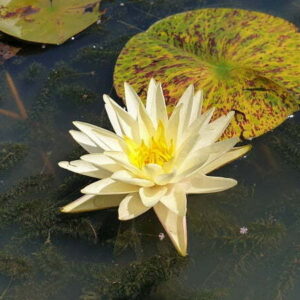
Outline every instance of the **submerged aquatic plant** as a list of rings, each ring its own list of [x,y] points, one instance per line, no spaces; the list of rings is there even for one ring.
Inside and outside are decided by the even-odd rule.
[[[150,82],[145,106],[132,87],[125,82],[126,111],[108,96],[104,94],[105,108],[116,134],[88,123],[78,122],[73,123],[80,131],[70,131],[72,137],[91,154],[81,156],[80,160],[69,162],[65,161],[58,163],[61,167],[80,174],[100,179],[81,190],[84,196],[62,208],[62,212],[81,212],[119,206],[119,220],[126,220],[132,219],[153,208],[155,212],[179,253],[183,255],[187,255],[187,237],[186,220],[187,194],[219,192],[235,186],[237,182],[233,179],[228,178],[207,176],[206,174],[239,157],[249,150],[250,146],[234,147],[240,139],[236,137],[217,142],[233,118],[234,112],[229,113],[210,123],[214,108],[200,115],[202,104],[202,90],[195,93],[192,85],[185,91],[172,113],[169,117],[161,85],[152,80]]]

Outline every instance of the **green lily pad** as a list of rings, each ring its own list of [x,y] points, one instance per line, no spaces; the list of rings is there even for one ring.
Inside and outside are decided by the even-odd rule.
[[[29,41],[34,42],[50,44],[61,44],[69,38],[80,32],[95,22],[100,17],[99,8],[100,0],[14,0],[2,0],[0,4],[0,31],[18,38]]]
[[[151,76],[163,84],[167,102],[171,109],[182,93],[189,84],[194,84],[196,89],[204,89],[204,111],[213,106],[217,108],[215,118],[231,110],[236,110],[235,119],[225,133],[227,137],[241,135],[246,138],[258,136],[274,128],[284,121],[288,116],[297,110],[300,99],[300,65],[299,61],[300,41],[300,34],[295,26],[283,19],[262,13],[238,9],[210,8],[186,12],[168,17],[152,25],[148,30],[133,37],[123,49],[117,61],[114,76],[114,82],[118,95],[123,97],[123,82],[127,81],[144,97]]]

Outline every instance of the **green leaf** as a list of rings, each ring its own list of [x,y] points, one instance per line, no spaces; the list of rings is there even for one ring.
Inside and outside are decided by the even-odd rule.
[[[0,6],[0,31],[18,38],[29,41],[34,42],[52,44],[61,44],[69,38],[80,32],[95,22],[100,17],[99,8],[100,0],[2,0]]]
[[[133,37],[123,49],[116,64],[114,76],[114,83],[118,94],[123,97],[123,82],[127,81],[144,97],[150,78],[154,77],[157,81],[162,82],[166,96],[166,100],[171,109],[189,84],[194,84],[196,89],[204,89],[204,111],[213,106],[218,108],[214,116],[216,118],[231,110],[236,110],[235,119],[224,134],[229,137],[240,135],[246,138],[258,136],[276,127],[298,108],[300,100],[300,66],[299,62],[300,34],[294,25],[280,18],[262,13],[238,9],[210,8],[182,13],[168,17],[152,25],[148,30]]]

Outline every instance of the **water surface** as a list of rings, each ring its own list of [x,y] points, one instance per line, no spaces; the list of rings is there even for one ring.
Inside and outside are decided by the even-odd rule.
[[[300,209],[299,205],[300,141],[300,115],[296,114],[275,130],[252,141],[253,149],[247,156],[217,171],[217,175],[236,178],[240,183],[237,187],[219,194],[190,196],[188,204],[189,256],[183,259],[177,255],[167,237],[161,241],[158,235],[164,231],[153,213],[149,212],[132,221],[119,223],[115,209],[76,215],[60,215],[58,208],[80,196],[79,190],[92,180],[88,178],[72,174],[57,167],[57,161],[77,159],[83,152],[68,135],[73,120],[83,120],[109,129],[109,123],[103,109],[102,93],[106,93],[117,100],[112,84],[113,68],[118,54],[129,38],[146,29],[157,20],[174,13],[202,7],[234,7],[260,11],[282,17],[300,26],[300,1],[252,0],[214,0],[153,0],[127,1],[104,1],[102,7],[106,11],[101,24],[96,24],[63,45],[58,47],[27,44],[4,37],[3,39],[23,48],[21,54],[0,66],[0,107],[13,111],[18,111],[5,79],[5,73],[9,73],[13,79],[28,113],[26,121],[0,116],[0,299],[32,300],[52,299],[83,300],[104,299],[254,300],[296,300],[300,298],[299,277],[300,255]],[[243,227],[247,229],[246,235],[239,232]]]

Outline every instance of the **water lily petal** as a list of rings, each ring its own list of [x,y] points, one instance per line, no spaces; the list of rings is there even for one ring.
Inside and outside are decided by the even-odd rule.
[[[176,162],[183,162],[184,159],[188,157],[190,153],[194,151],[195,149],[199,149],[201,147],[201,143],[205,137],[202,132],[202,128],[204,127],[205,128],[209,122],[215,110],[214,107],[199,117],[188,129],[189,130],[185,130],[181,138],[181,140],[178,140]],[[206,146],[211,144],[209,143],[208,143],[204,145]]]
[[[108,177],[112,174],[106,170],[97,167],[93,165],[88,162],[81,160],[76,160],[74,161],[69,161],[71,162],[66,161],[62,161],[58,163],[60,167],[79,174],[95,178],[104,178]]]
[[[165,100],[162,89],[161,84],[156,84],[154,80],[150,82],[149,91],[149,99],[147,96],[146,110],[151,118],[152,121],[154,126],[157,127],[159,121],[163,121],[163,124],[166,124],[168,118]]]
[[[142,214],[151,208],[144,206],[142,202],[138,193],[133,193],[128,195],[120,202],[118,213],[119,211],[119,219],[122,220],[127,220],[132,219]]]
[[[107,178],[100,180],[93,183],[87,186],[80,191],[84,194],[100,195],[115,194],[125,194],[129,193],[136,192],[138,191],[139,187],[134,185],[128,184],[121,182],[115,180],[111,178]]]
[[[100,153],[104,151],[104,150],[91,140],[87,135],[80,131],[72,130],[69,131],[69,132],[75,141],[83,147],[87,152],[92,153]]]
[[[200,115],[201,112],[203,100],[203,92],[204,91],[200,90],[195,93],[195,94],[192,101],[192,105],[189,122],[189,126],[202,115]]]
[[[142,171],[144,175],[145,178],[149,178],[150,180],[155,181],[155,178],[160,175],[164,172],[163,168],[160,165],[156,164],[148,164],[144,166]]]
[[[150,187],[154,185],[155,184],[151,181],[146,179],[135,177],[132,173],[125,170],[121,170],[116,172],[111,176],[112,179],[126,183],[143,187]]]
[[[187,129],[190,121],[191,113],[193,105],[194,91],[194,87],[193,85],[189,85],[189,87],[185,90],[183,94],[179,100],[178,105],[182,104],[182,108],[180,112],[180,119],[178,125],[178,131],[180,135],[178,138],[180,140],[182,136]]]
[[[151,116],[152,112],[154,109],[153,107],[155,106],[156,98],[156,93],[158,84],[157,83],[154,79],[155,78],[151,78],[150,82],[149,83],[147,94],[146,105],[146,110],[148,115]],[[156,126],[156,123],[153,124]]]
[[[187,149],[186,155],[185,153],[183,157],[187,157],[188,153],[194,150],[194,148],[199,142],[202,138],[200,134],[202,128],[206,126],[209,122],[216,108],[212,108],[201,115],[190,125],[188,129],[183,132],[182,133],[181,138],[177,140],[177,146],[176,144],[177,152],[180,152],[183,148]],[[192,147],[190,146],[193,145]]]
[[[80,157],[82,161],[83,160],[88,162],[98,167],[100,167],[108,171],[113,173],[119,171],[123,169],[122,166],[121,166],[112,159],[109,157],[101,153],[96,153],[94,154],[87,154]]]
[[[203,126],[200,131],[201,139],[197,144],[196,148],[200,148],[206,146],[215,142],[220,138],[225,130],[228,126],[232,119],[234,115],[234,111],[230,112],[225,116],[223,116],[216,120],[210,123],[206,126]]]
[[[185,189],[185,185],[178,184],[169,188],[165,195],[161,196],[160,202],[162,203],[169,209],[176,214],[180,216],[184,216],[186,215],[187,205],[187,201]]]
[[[123,139],[114,133],[105,129],[99,127],[97,128],[92,129],[93,134],[95,134],[95,137],[100,140],[108,146],[108,149],[104,149],[106,150],[119,151],[123,151],[125,147],[125,143]]]
[[[154,210],[157,216],[176,249],[183,256],[187,256],[187,235],[186,216],[180,216],[174,213],[161,203],[159,202],[154,206]]]
[[[138,115],[137,120],[139,128],[140,138],[142,140],[146,141],[154,135],[155,131],[152,121],[145,108],[143,104],[140,104],[138,111]]]
[[[197,174],[197,176],[192,177],[188,180],[187,191],[186,189],[187,194],[202,193],[213,193],[223,191],[228,189],[231,188],[237,184],[236,180],[230,178],[218,177],[207,176],[202,174]]]
[[[231,149],[239,142],[239,138],[238,137],[234,137],[229,139],[221,141],[205,147],[193,151],[187,155],[186,159],[184,159],[184,158],[180,160],[181,162],[178,166],[178,173],[183,172],[189,169],[193,168],[197,165],[201,168],[218,158]],[[202,167],[201,165],[202,162]]]
[[[167,187],[161,186],[156,186],[152,187],[148,187],[140,188],[139,190],[139,194],[142,202],[145,206],[150,207],[154,206],[168,190]]]
[[[110,103],[106,103],[105,105],[105,109],[106,111],[111,124],[115,132],[118,136],[123,136],[123,134],[119,121],[115,112],[111,104]],[[104,94],[103,98],[104,100],[104,96],[105,96]]]
[[[136,120],[137,118],[139,106],[141,103],[141,101],[139,97],[135,91],[129,84],[125,82],[124,84],[125,96],[125,100],[128,113],[132,116],[132,118]]]
[[[172,140],[173,140],[174,145],[177,145],[179,141],[178,135],[179,137],[179,130],[178,132],[179,126],[178,126],[180,119],[181,111],[183,104],[180,104],[175,107],[167,123],[166,132],[167,132],[166,136],[169,141]]]
[[[155,179],[155,183],[158,185],[166,185],[166,184],[175,182],[175,178],[176,179],[178,175],[175,169],[173,172],[162,174],[156,177]]]
[[[210,162],[201,168],[201,172],[204,174],[207,174],[221,167],[226,164],[227,164],[236,159],[244,155],[252,148],[251,145],[247,145],[245,146],[237,147],[224,154],[218,158]]]
[[[240,140],[238,137],[234,137],[229,139],[220,141],[211,145],[207,147],[201,148],[199,150],[195,151],[196,153],[205,151],[205,152],[209,153],[209,158],[201,168],[202,171],[202,167],[205,168],[205,166],[211,163],[217,159],[221,157],[226,153],[232,149]]]
[[[123,136],[126,136],[133,139],[138,140],[139,138],[138,127],[136,122],[128,112],[127,112],[113,100],[108,96],[104,94],[103,98],[106,104],[109,104],[116,114],[117,117],[122,131]]]
[[[112,132],[97,126],[83,122],[77,121],[73,122],[73,123],[78,129],[84,133],[92,140],[104,150],[121,151],[123,150],[123,146],[124,142],[120,137]]]
[[[105,150],[104,154],[113,160],[125,169],[126,169],[134,174],[141,176],[143,175],[142,171],[133,165],[131,163],[128,159],[127,155],[126,154],[122,152],[106,151]]]
[[[100,195],[102,196],[96,195],[83,195],[83,196],[65,206],[61,208],[61,212],[66,213],[79,213],[109,208],[112,207],[118,207],[121,201],[124,197],[123,195]]]

